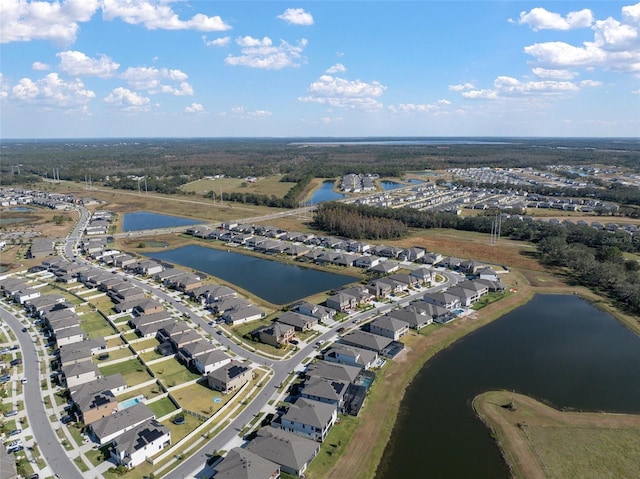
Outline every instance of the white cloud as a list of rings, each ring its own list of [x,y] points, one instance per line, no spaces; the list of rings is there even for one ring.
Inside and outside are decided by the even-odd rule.
[[[237,38],[236,42],[241,48],[241,55],[236,56],[231,54],[226,57],[225,62],[228,65],[277,70],[287,67],[296,67],[300,65],[303,60],[302,53],[307,44],[307,39],[300,40],[297,45],[292,45],[283,40],[275,47],[269,37],[265,37],[261,40],[248,36]]]
[[[49,40],[65,44],[74,43],[79,27],[78,22],[88,22],[98,8],[98,0],[72,0],[54,1],[2,0],[0,4],[0,43],[37,40]]]
[[[345,120],[341,117],[320,117],[320,122],[326,125],[334,123],[339,123],[344,121]]]
[[[468,82],[463,84],[459,84],[449,85],[448,89],[451,91],[461,91],[470,90],[475,88],[474,84]]]
[[[522,25],[524,24],[528,25],[534,30],[550,29],[553,30],[567,30],[590,27],[593,22],[593,14],[590,9],[585,9],[568,13],[566,17],[562,17],[559,13],[550,12],[543,8],[534,8],[529,12],[521,12],[518,23]]]
[[[177,96],[193,95],[193,89],[187,81],[188,75],[179,70],[164,68],[160,69],[152,67],[131,67],[126,70],[122,76],[133,89],[138,90],[144,90],[151,94],[165,93]]]
[[[97,76],[105,78],[112,77],[117,71],[120,65],[105,55],[100,55],[95,59],[90,58],[83,53],[78,51],[73,51],[69,50],[55,54],[60,58],[60,63],[59,67],[61,71],[73,76]]]
[[[43,78],[35,81],[28,78],[22,78],[11,90],[11,98],[29,103],[38,104],[51,107],[63,107],[84,108],[89,101],[95,97],[95,93],[85,88],[84,84],[78,79],[67,81],[61,79],[57,73],[50,73]]]
[[[600,81],[588,80],[584,80],[579,82],[579,86],[582,87],[594,87],[601,86],[603,83]]]
[[[256,119],[265,118],[271,116],[272,112],[265,110],[259,110],[249,111],[243,106],[236,105],[230,108],[230,114],[234,117],[244,119]],[[219,115],[226,116],[227,112],[223,112]]]
[[[4,99],[8,97],[9,95],[10,89],[10,85],[8,81],[0,71],[0,99]]]
[[[311,14],[307,12],[301,8],[290,8],[286,10],[282,14],[277,16],[277,18],[281,19],[288,23],[288,24],[304,26],[309,26],[314,24],[314,20]]]
[[[640,76],[640,3],[635,5],[622,8],[622,22],[611,17],[604,20],[597,20],[592,27],[594,34],[593,41],[585,41],[579,47],[565,42],[555,41],[533,44],[525,47],[524,51],[535,58],[541,67],[556,69],[565,69],[578,67],[588,69],[599,68],[622,72],[630,72]]]
[[[147,110],[150,102],[150,99],[128,89],[121,87],[117,87],[104,99],[104,102],[111,104],[125,111],[143,111]]]
[[[569,81],[550,80],[534,81],[528,81],[524,82],[512,77],[506,76],[499,76],[494,81],[494,89],[488,89],[468,90],[461,93],[464,98],[471,99],[486,99],[493,100],[503,98],[542,96],[561,95],[568,92],[575,92],[580,90],[580,86],[592,86],[588,82],[583,85],[579,85]]]
[[[36,61],[32,63],[32,69],[38,71],[45,71],[50,70],[50,65],[37,61]]]
[[[308,88],[308,96],[297,98],[302,102],[311,102],[328,105],[334,107],[370,110],[377,110],[382,108],[382,104],[376,99],[382,95],[386,87],[379,82],[375,81],[369,83],[358,80],[348,80],[328,75],[322,75],[319,79],[311,84]]]
[[[577,72],[573,72],[565,69],[547,69],[539,67],[535,67],[531,70],[537,77],[546,79],[569,80],[575,78],[578,74]]]
[[[175,3],[176,0],[165,0],[160,2],[119,0],[102,0],[103,19],[110,20],[120,18],[127,23],[136,25],[141,24],[150,30],[160,29],[169,30],[225,31],[230,30],[231,26],[224,22],[220,16],[214,16],[210,17],[203,14],[197,14],[188,20],[180,20],[178,16],[168,4]]]
[[[206,46],[213,46],[220,47],[228,45],[230,43],[231,37],[227,36],[218,38],[212,40],[208,40],[206,36],[204,35],[203,34],[202,39],[203,41]]]
[[[193,103],[189,106],[185,107],[184,112],[187,113],[202,113],[205,111],[203,106],[201,104],[197,103]]]
[[[341,63],[337,63],[326,70],[325,73],[330,74],[341,73],[346,72],[346,67]]]

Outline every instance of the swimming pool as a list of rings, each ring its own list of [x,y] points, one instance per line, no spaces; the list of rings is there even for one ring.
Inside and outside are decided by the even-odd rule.
[[[123,410],[136,405],[140,403],[145,399],[146,399],[143,395],[139,395],[139,396],[134,397],[121,402],[119,402],[119,410]]]
[[[463,309],[457,309],[453,311],[457,316],[461,315],[464,311]]]

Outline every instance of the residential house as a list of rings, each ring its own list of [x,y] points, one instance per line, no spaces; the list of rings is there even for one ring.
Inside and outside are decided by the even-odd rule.
[[[433,321],[432,317],[422,313],[409,307],[399,309],[390,311],[387,315],[390,318],[406,323],[410,328],[418,330],[432,323]]]
[[[352,346],[336,343],[323,355],[324,361],[358,367],[364,369],[370,369],[378,357],[377,352]]]
[[[74,327],[67,328],[55,333],[55,338],[58,346],[62,346],[68,344],[79,342],[88,339],[87,333],[83,329],[78,326],[72,326]]]
[[[414,311],[430,320],[437,322],[444,322],[451,317],[451,312],[445,308],[431,303],[428,303],[422,300],[418,300],[410,303],[405,309],[409,311]],[[391,311],[389,315],[393,316]],[[415,326],[410,324],[411,328]],[[398,319],[403,319],[399,317]]]
[[[294,310],[303,315],[310,316],[316,318],[321,322],[325,322],[333,319],[336,313],[337,312],[333,309],[307,302],[302,302],[294,307]]]
[[[239,389],[252,379],[252,369],[247,366],[233,362],[231,362],[211,372],[207,375],[208,387],[226,394],[233,392]]]
[[[201,355],[197,356],[193,359],[193,367],[202,374],[206,375],[219,368],[228,364],[232,361],[232,358],[220,349],[217,349]]]
[[[417,262],[425,256],[426,252],[423,248],[415,247],[410,247],[412,248],[407,248],[401,251],[399,255],[399,259],[413,262]]]
[[[77,408],[79,412],[80,419],[86,426],[91,424],[118,411],[118,403],[113,393],[109,390],[103,390],[84,395],[77,395],[77,398],[72,396]]]
[[[280,466],[281,471],[296,476],[302,477],[309,464],[316,457],[320,450],[320,445],[316,442],[274,427],[267,426],[259,429],[254,439],[250,441],[245,450],[251,452]]]
[[[222,461],[215,465],[213,479],[278,479],[280,476],[280,466],[276,463],[262,457],[254,453],[247,449],[243,449],[239,447],[235,447],[229,451]]]
[[[221,319],[225,321],[227,324],[236,325],[259,319],[266,317],[266,313],[256,306],[252,305],[244,307],[236,308],[226,311],[221,315]]]
[[[490,267],[486,267],[479,270],[477,272],[479,279],[487,280],[496,282],[499,281],[498,275],[494,269]]]
[[[396,271],[399,269],[399,264],[395,261],[383,261],[371,266],[368,270],[369,272],[374,273],[380,275],[387,275]]]
[[[125,432],[117,437],[112,444],[112,455],[118,463],[124,465],[128,468],[131,469],[144,462],[149,458],[157,454],[164,449],[170,446],[171,442],[171,433],[169,429],[153,418]]]
[[[66,387],[71,387],[93,381],[102,377],[101,373],[97,366],[90,361],[82,361],[63,365],[61,369],[62,375],[62,384],[66,385]]]
[[[369,269],[376,266],[380,263],[380,257],[373,255],[364,255],[359,257],[354,261],[354,266],[366,269]]]
[[[290,406],[285,414],[280,417],[280,427],[284,430],[319,442],[323,442],[337,418],[337,408],[333,405],[302,398],[298,398],[295,403]]]
[[[422,284],[427,283],[431,283],[434,279],[434,272],[428,268],[423,267],[412,270],[409,274],[414,277]]]
[[[276,321],[268,327],[261,329],[258,335],[260,342],[273,346],[277,348],[290,342],[295,337],[295,330],[293,326]]]
[[[90,429],[92,435],[101,446],[107,444],[123,433],[151,419],[156,419],[155,414],[143,402],[127,408],[119,410],[112,414],[96,421],[91,424]]]
[[[156,323],[168,320],[173,319],[169,312],[163,310],[163,311],[147,314],[143,314],[139,316],[131,318],[128,322],[132,328],[137,329],[142,326],[145,326],[149,324]]]
[[[339,364],[320,360],[310,363],[305,370],[305,374],[306,378],[321,377],[326,379],[342,381],[348,383],[353,382],[361,372],[362,368],[358,366],[353,366],[345,364]]]
[[[454,295],[447,292],[432,292],[424,294],[423,298],[424,301],[431,304],[442,307],[450,311],[456,309],[460,307],[460,298]]]
[[[323,377],[312,377],[303,383],[299,390],[302,398],[308,399],[334,405],[339,411],[343,408],[344,396],[348,387],[348,382],[332,379],[327,379]]]
[[[60,364],[65,365],[86,361],[91,361],[93,355],[105,349],[106,345],[104,338],[95,338],[76,343],[67,344],[60,347],[58,352]]]
[[[472,275],[476,275],[479,270],[486,268],[486,264],[478,262],[474,260],[468,260],[460,263],[459,269],[466,274]]]
[[[197,357],[204,355],[213,351],[217,348],[217,346],[203,339],[201,339],[182,346],[178,351],[177,356],[183,363],[190,367],[195,367],[194,362]]]
[[[341,343],[347,345],[374,351],[379,354],[393,342],[392,339],[360,330],[356,330],[344,335],[340,340]]]
[[[389,316],[381,316],[369,323],[369,331],[374,334],[390,338],[395,341],[397,341],[408,332],[409,327],[408,323],[399,320]]]
[[[13,294],[13,299],[15,303],[23,304],[28,301],[37,298],[41,297],[41,293],[39,290],[32,288],[25,288],[21,289]]]
[[[301,332],[310,330],[318,324],[318,318],[290,311],[286,311],[276,319],[279,323],[286,324],[293,326],[295,330]]]

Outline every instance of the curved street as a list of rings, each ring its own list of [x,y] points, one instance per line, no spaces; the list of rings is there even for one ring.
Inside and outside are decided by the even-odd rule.
[[[163,476],[168,479],[176,479],[208,477],[213,470],[205,464],[213,451],[225,449],[229,445],[243,440],[238,435],[254,417],[267,409],[276,410],[268,402],[281,396],[277,391],[293,371],[302,371],[304,358],[316,355],[316,341],[330,342],[337,339],[337,330],[341,328],[351,329],[376,316],[405,305],[424,294],[425,289],[389,304],[377,303],[373,309],[353,314],[345,321],[337,323],[287,359],[271,359],[247,350],[223,334],[213,335],[218,330],[180,301],[165,291],[133,276],[127,278],[134,284],[169,304],[182,314],[187,314],[207,333],[211,334],[218,343],[240,356],[271,369],[272,373],[270,379],[261,385],[261,390],[234,418],[224,430],[192,452],[170,472]],[[25,404],[29,421],[34,430],[34,435],[49,465],[56,473],[65,478],[80,478],[84,477],[66,454],[51,426],[42,398],[39,381],[33,381],[25,384]],[[25,373],[27,377],[40,378],[37,343],[30,333],[21,332],[23,325],[10,311],[0,307],[0,314],[17,335],[23,352]],[[67,236],[64,247],[64,255],[67,259],[96,266],[79,256],[77,251],[78,243],[89,220],[89,213],[85,208],[77,207],[80,217],[72,232]],[[457,274],[445,271],[439,271],[447,280],[428,291],[438,291],[458,282],[460,278]],[[144,235],[166,233],[168,229],[144,231]],[[267,216],[274,217],[281,214]]]

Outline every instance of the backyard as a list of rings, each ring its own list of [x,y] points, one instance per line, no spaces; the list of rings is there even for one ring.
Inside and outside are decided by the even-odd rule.
[[[144,365],[138,359],[135,359],[100,367],[99,368],[104,377],[114,374],[120,373],[123,377],[127,385],[131,387],[142,383],[152,378]]]

